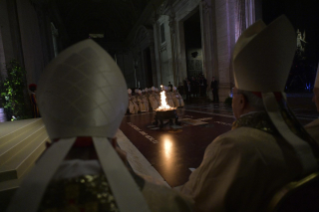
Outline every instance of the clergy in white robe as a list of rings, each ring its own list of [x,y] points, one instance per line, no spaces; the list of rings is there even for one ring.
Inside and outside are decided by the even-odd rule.
[[[265,211],[274,194],[291,181],[299,180],[318,170],[317,160],[319,151],[318,145],[313,145],[311,137],[302,128],[296,127],[301,124],[296,122],[294,118],[290,116],[285,107],[283,93],[286,80],[288,76],[295,49],[295,34],[294,29],[286,17],[282,16],[267,26],[262,21],[258,21],[245,30],[239,38],[235,46],[233,56],[233,62],[235,86],[233,90],[232,106],[235,120],[231,131],[219,136],[207,147],[202,163],[190,176],[189,181],[181,188],[181,192],[193,198],[198,212],[227,211],[231,212],[238,211],[246,212]],[[294,124],[288,126],[285,122]]]
[[[153,112],[154,111],[160,106],[160,101],[158,101],[157,95],[155,87],[152,87],[151,89],[151,93],[149,95],[149,101]]]
[[[175,107],[184,107],[184,102],[182,97],[179,92],[178,92],[176,87],[175,86],[173,87],[172,98],[174,102]]]
[[[173,99],[173,94],[166,85],[165,87],[164,85],[163,90],[165,91],[166,99],[167,104],[171,107],[175,107],[175,105]]]
[[[142,92],[141,97],[145,106],[145,112],[149,112],[150,110],[148,97],[146,89],[142,90]]]
[[[128,110],[130,114],[134,114],[138,113],[139,109],[138,106],[134,100],[134,97],[130,94],[132,93],[131,89],[128,89],[128,95],[129,101],[128,106]]]

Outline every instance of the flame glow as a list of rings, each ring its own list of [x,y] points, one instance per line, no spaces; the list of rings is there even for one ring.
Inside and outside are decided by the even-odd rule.
[[[164,90],[160,93],[161,97],[160,95],[161,99],[161,104],[156,110],[162,111],[163,110],[169,110],[172,108],[167,104],[165,91]]]
[[[167,138],[164,142],[164,146],[165,156],[167,159],[170,159],[172,152],[172,142],[168,139]]]
[[[161,85],[162,91],[160,93],[161,104],[160,105],[156,110],[157,111],[163,111],[174,110],[177,108],[172,107],[169,105],[167,103],[166,99],[167,99],[166,95],[166,91],[163,89],[163,85]]]

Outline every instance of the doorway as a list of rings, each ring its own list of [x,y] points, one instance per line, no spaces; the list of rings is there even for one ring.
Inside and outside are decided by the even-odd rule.
[[[201,30],[200,13],[198,8],[197,8],[195,13],[185,21],[184,22],[185,48],[186,57],[187,73],[187,77],[190,78],[194,77],[196,78],[203,74],[203,66],[202,41]]]

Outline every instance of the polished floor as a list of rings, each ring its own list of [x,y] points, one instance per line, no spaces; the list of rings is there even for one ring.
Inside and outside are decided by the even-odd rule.
[[[192,169],[198,167],[202,160],[204,153],[206,147],[219,135],[230,130],[234,119],[232,113],[231,107],[224,104],[208,103],[194,103],[186,105],[184,109],[178,109],[179,120],[181,124],[180,126],[167,124],[161,129],[153,124],[155,116],[153,112],[125,116],[120,128],[123,133],[169,185],[173,187],[179,186],[183,184],[187,181]],[[301,96],[288,96],[288,103],[294,112],[299,121],[303,124],[307,124],[318,117],[315,106],[311,101],[311,96]]]

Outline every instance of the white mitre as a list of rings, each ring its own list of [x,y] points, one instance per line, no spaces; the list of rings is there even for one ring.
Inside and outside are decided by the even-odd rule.
[[[260,20],[256,22],[241,34],[234,48],[233,59],[233,65],[235,85],[238,89],[249,91],[262,92],[271,92],[284,91],[286,82],[292,63],[296,47],[296,37],[294,29],[288,19],[284,16],[281,16],[267,26]]]
[[[115,134],[127,109],[128,101],[127,88],[125,80],[122,73],[117,65],[108,53],[97,44],[91,40],[85,40],[67,49],[57,56],[45,69],[41,77],[38,88],[37,95],[39,108],[48,133],[51,139],[72,137],[77,136],[99,136],[112,138]]]
[[[281,108],[276,99],[275,93],[281,92],[284,97],[283,93],[292,63],[296,47],[295,43],[296,35],[293,27],[289,21],[285,16],[281,16],[267,26],[262,21],[258,21],[245,30],[239,38],[234,48],[233,59],[233,69],[235,84],[236,88],[242,90],[261,93],[264,106],[272,122],[299,159],[303,170],[303,175],[310,174],[317,169],[317,163],[311,148],[308,143],[294,134],[286,123],[281,112]]]
[[[85,136],[92,137],[94,148],[97,153],[100,165],[109,183],[120,211],[125,212],[149,212],[148,206],[138,186],[109,142],[108,137],[113,138],[119,126],[126,111],[128,103],[127,87],[123,76],[119,68],[110,56],[97,44],[91,40],[85,40],[74,45],[59,54],[46,68],[40,79],[38,90],[38,104],[48,133],[51,139],[60,138],[45,153],[26,177],[12,199],[7,211],[11,212],[22,211],[37,211],[46,189],[54,174],[76,141],[77,137]]]

